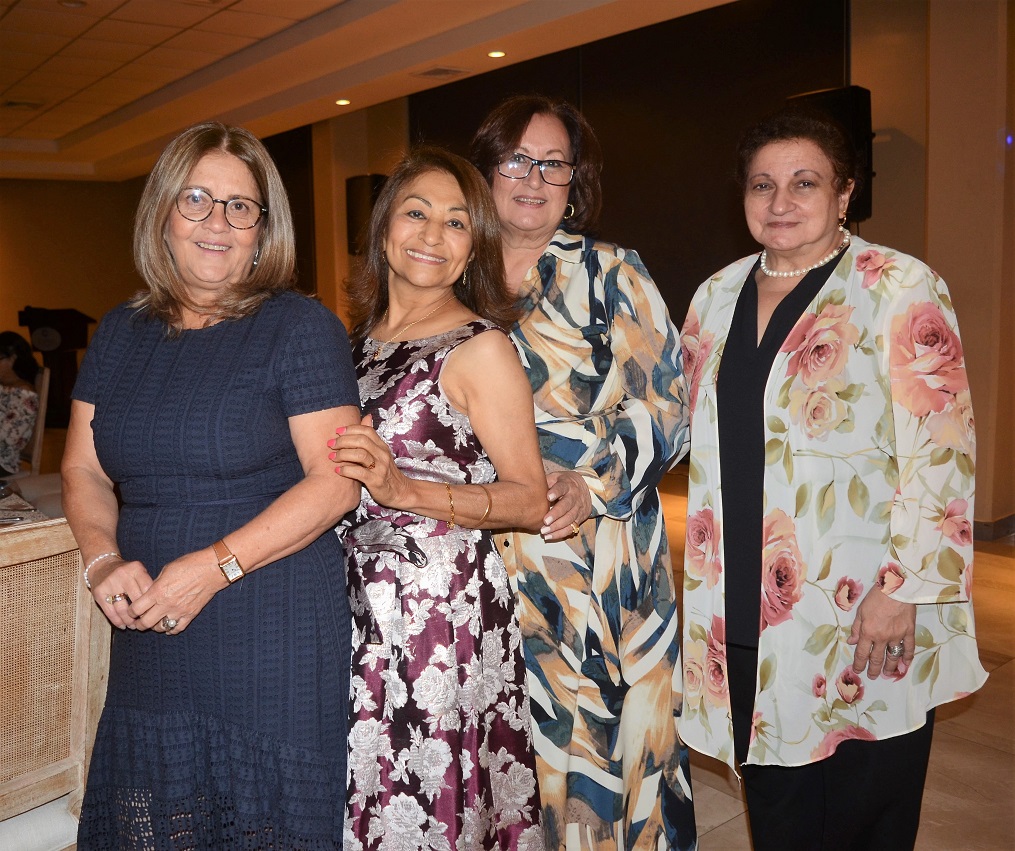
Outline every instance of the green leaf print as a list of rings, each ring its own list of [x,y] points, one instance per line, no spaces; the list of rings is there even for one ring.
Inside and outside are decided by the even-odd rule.
[[[773,438],[766,443],[765,450],[765,465],[769,466],[777,462],[783,450],[784,443],[782,439],[778,438]]]
[[[767,417],[767,423],[769,431],[776,434],[786,433],[787,427],[784,421],[778,417],[771,415]]]
[[[947,620],[948,625],[954,632],[961,633],[966,633],[968,629],[968,617],[964,608],[958,606],[949,606]]]
[[[829,484],[822,488],[817,497],[818,513],[818,525],[819,531],[822,535],[827,533],[831,527],[835,516],[836,498],[834,486],[834,482],[830,482]]]
[[[805,644],[804,650],[812,655],[816,655],[824,651],[835,639],[838,627],[834,625],[826,624],[817,628]]]
[[[944,547],[939,554],[937,562],[937,567],[938,571],[943,578],[955,583],[959,583],[965,568],[965,564],[963,558],[953,549],[949,547]]]
[[[862,519],[867,515],[870,505],[869,490],[858,474],[854,474],[850,482],[848,489],[848,498],[851,506],[855,514]]]
[[[829,575],[832,564],[832,551],[830,550],[824,554],[821,564],[818,576],[816,581],[820,582],[825,579]]]
[[[934,646],[934,640],[930,630],[923,626],[917,626],[915,634],[915,641],[917,646],[922,648],[929,649]]]
[[[775,678],[777,667],[777,662],[774,654],[765,658],[760,667],[759,676],[760,691],[765,691],[771,686]]]
[[[689,637],[693,640],[705,642],[707,645],[707,633],[703,625],[699,623],[693,622],[688,625],[688,631]]]
[[[799,517],[806,514],[810,499],[810,487],[809,483],[804,483],[797,489],[796,498],[795,516]]]

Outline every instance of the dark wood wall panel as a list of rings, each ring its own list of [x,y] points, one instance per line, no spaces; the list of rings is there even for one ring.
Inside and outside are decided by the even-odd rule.
[[[742,0],[441,87],[409,97],[411,138],[443,144],[462,154],[487,110],[508,94],[538,91],[567,98],[580,107],[596,129],[604,150],[602,237],[639,251],[664,295],[676,322],[681,323],[694,289],[715,270],[756,249],[743,221],[740,195],[732,180],[734,149],[740,133],[750,123],[779,108],[790,95],[848,84],[848,0]]]

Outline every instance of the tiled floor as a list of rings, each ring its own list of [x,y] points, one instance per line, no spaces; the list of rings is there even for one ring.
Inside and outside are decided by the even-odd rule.
[[[973,696],[938,708],[917,849],[923,851],[998,851],[1015,848],[1015,538],[976,545],[974,604],[981,661],[991,675],[983,688]],[[692,752],[692,782],[701,851],[751,851],[745,808],[736,779],[723,764]],[[679,566],[683,551],[686,481],[675,472],[664,483],[663,504],[670,542]]]

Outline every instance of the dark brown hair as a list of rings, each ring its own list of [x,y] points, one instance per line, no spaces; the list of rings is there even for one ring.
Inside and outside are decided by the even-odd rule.
[[[821,113],[794,107],[782,110],[749,127],[740,138],[737,150],[736,181],[742,193],[746,194],[752,161],[760,149],[771,143],[798,140],[807,140],[817,145],[828,159],[833,169],[833,187],[837,193],[844,191],[849,180],[854,180],[853,195],[859,189],[860,177],[857,173],[856,153],[844,130],[834,120]]]
[[[574,177],[569,188],[568,202],[574,207],[574,214],[563,221],[569,230],[581,233],[591,232],[597,227],[602,204],[600,177],[603,162],[601,147],[591,126],[581,113],[568,102],[540,95],[517,95],[504,100],[489,113],[474,136],[470,147],[470,158],[491,185],[499,163],[515,151],[534,115],[545,115],[557,118],[564,126],[569,138],[575,169]]]
[[[0,358],[14,357],[13,370],[18,377],[27,382],[34,383],[40,368],[32,353],[31,346],[21,335],[13,331],[0,332]]]
[[[259,202],[269,210],[258,223],[257,261],[246,278],[222,293],[213,315],[217,318],[237,318],[254,313],[266,299],[278,292],[291,289],[295,282],[295,252],[294,229],[286,191],[272,158],[262,143],[247,130],[213,121],[192,125],[175,138],[164,150],[147,180],[135,218],[134,243],[135,265],[148,287],[133,298],[132,305],[146,309],[176,329],[181,323],[181,307],[207,313],[189,298],[166,236],[167,224],[171,215],[179,215],[175,205],[178,193],[187,186],[188,177],[200,160],[209,153],[219,152],[235,156],[247,166],[258,188]]]
[[[506,286],[502,251],[500,222],[490,190],[479,171],[464,159],[442,148],[431,146],[420,146],[411,150],[388,178],[375,204],[369,225],[364,260],[347,287],[352,329],[350,335],[354,341],[362,340],[381,319],[388,306],[388,265],[385,253],[385,244],[394,208],[410,185],[422,175],[432,172],[442,172],[453,178],[463,193],[471,226],[473,256],[462,277],[454,285],[453,292],[460,302],[478,315],[506,328],[516,320],[518,313],[515,303]]]

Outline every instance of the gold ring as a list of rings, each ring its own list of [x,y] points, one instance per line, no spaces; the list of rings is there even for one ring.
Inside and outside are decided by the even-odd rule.
[[[112,595],[107,595],[104,600],[109,604],[113,604],[117,602],[123,601],[127,599],[126,595],[122,594],[116,594]]]
[[[371,459],[371,460],[367,468],[367,469],[372,470],[375,468],[375,463],[376,463],[374,459]]]
[[[571,528],[574,534],[576,534],[576,535],[580,533],[580,529],[579,525],[575,522],[571,522]]]

